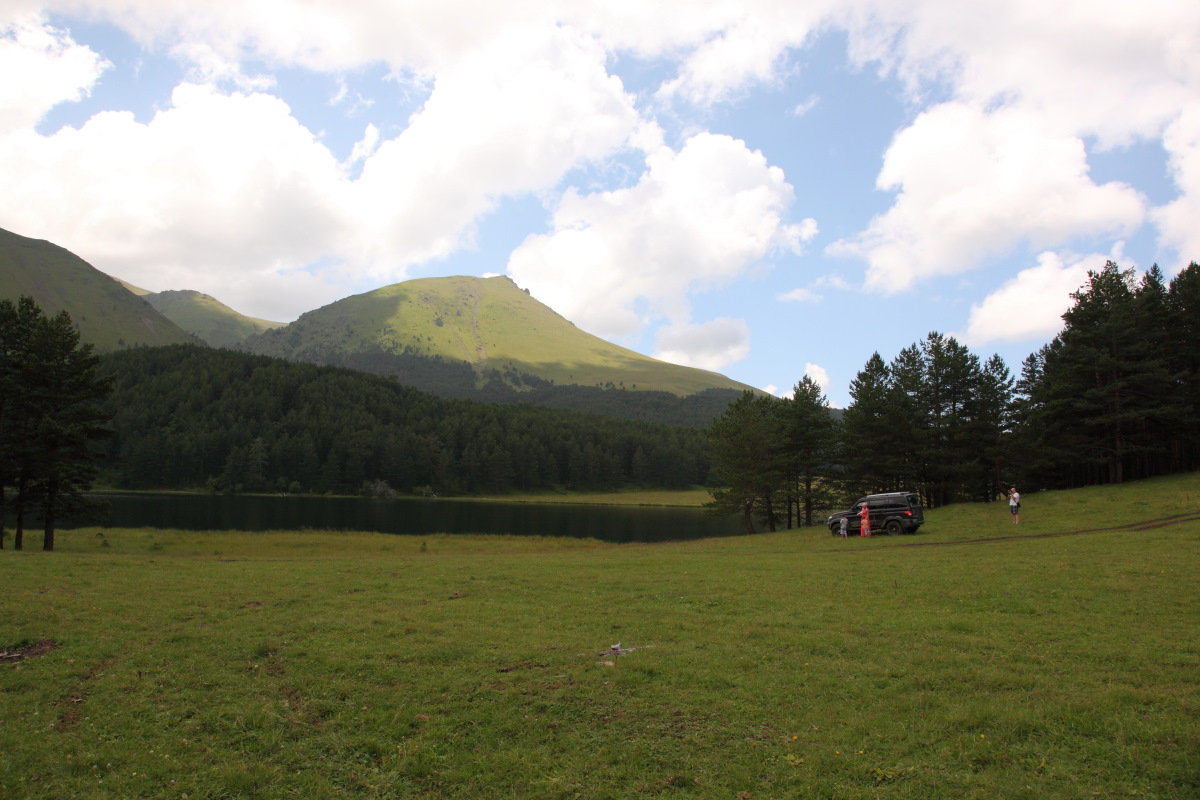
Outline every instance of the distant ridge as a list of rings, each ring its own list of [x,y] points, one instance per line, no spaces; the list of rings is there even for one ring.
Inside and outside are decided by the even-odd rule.
[[[93,345],[97,352],[104,353],[135,346],[152,346],[196,342],[196,339],[118,281],[98,270],[68,250],[46,241],[33,239],[0,229],[0,297],[15,301],[21,296],[32,296],[44,312],[50,315],[66,310],[79,330],[82,340]]]
[[[184,330],[199,337],[213,347],[230,347],[255,334],[285,325],[286,323],[263,320],[243,315],[210,296],[193,290],[169,290],[156,293],[147,292],[143,295],[145,300]]]
[[[250,337],[242,347],[248,351],[303,361],[338,364],[401,377],[413,360],[470,366],[478,390],[498,380],[517,391],[526,391],[542,385],[574,385],[614,390],[667,392],[680,397],[716,389],[738,392],[752,388],[717,373],[658,361],[582,331],[505,277],[484,278],[457,276],[411,280],[347,298],[307,313],[289,325]]]

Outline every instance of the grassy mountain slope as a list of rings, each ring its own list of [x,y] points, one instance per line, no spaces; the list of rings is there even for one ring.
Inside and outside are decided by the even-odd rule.
[[[254,334],[282,326],[287,323],[267,321],[243,315],[206,294],[190,290],[145,293],[144,298],[155,308],[184,330],[199,337],[212,346],[221,347],[233,345]]]
[[[45,313],[52,315],[65,309],[79,329],[83,341],[93,344],[98,352],[108,352],[139,345],[152,346],[193,342],[194,338],[118,281],[101,272],[67,250],[46,241],[31,239],[0,229],[0,296],[14,301],[22,295],[32,296]]]
[[[479,377],[489,370],[522,372],[559,384],[664,391],[683,397],[712,388],[742,390],[750,388],[719,374],[657,361],[584,332],[521,289],[507,277],[481,278],[458,276],[412,280],[341,300],[306,314],[290,325],[251,338],[244,346],[254,352],[300,360],[324,360],[339,354],[376,350],[410,354],[469,364]]]
[[[140,297],[145,297],[154,293],[149,290],[139,287],[120,278],[115,278],[119,283],[134,294]]]

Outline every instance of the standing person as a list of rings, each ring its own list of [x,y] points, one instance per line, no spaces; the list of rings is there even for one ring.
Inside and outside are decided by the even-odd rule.
[[[869,509],[868,503],[865,500],[859,513],[861,521],[860,528],[860,536],[865,537],[871,537],[871,533]]]
[[[1019,519],[1020,497],[1016,487],[1012,487],[1009,492],[1005,493],[1009,500],[1010,512],[1012,516],[1013,524],[1019,524]]]
[[[840,535],[843,539],[848,537],[848,516],[843,516],[840,520]]]

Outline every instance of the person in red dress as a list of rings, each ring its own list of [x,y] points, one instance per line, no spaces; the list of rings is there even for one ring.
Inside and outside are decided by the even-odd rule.
[[[871,537],[871,532],[869,512],[869,506],[865,501],[859,513],[861,521],[860,528],[860,536],[865,537]]]

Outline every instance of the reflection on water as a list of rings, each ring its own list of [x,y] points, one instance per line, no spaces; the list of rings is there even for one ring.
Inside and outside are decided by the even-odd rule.
[[[100,524],[121,528],[147,527],[190,530],[276,530],[315,529],[373,531],[400,534],[467,533],[594,538],[611,542],[660,542],[738,535],[744,533],[737,519],[713,520],[698,509],[594,505],[507,503],[437,499],[409,499],[389,500],[350,498],[196,495],[135,495],[113,494],[101,496],[112,505],[109,518]]]

